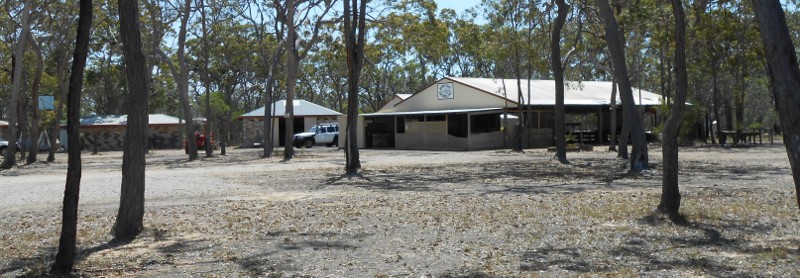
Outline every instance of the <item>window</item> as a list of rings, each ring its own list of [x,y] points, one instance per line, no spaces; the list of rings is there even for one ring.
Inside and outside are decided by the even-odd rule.
[[[471,115],[471,121],[470,125],[471,129],[471,133],[475,134],[480,133],[484,133],[495,132],[500,130],[500,122],[501,116],[498,112],[494,114]]]
[[[451,114],[447,116],[448,134],[452,136],[463,138],[467,137],[467,114]]]

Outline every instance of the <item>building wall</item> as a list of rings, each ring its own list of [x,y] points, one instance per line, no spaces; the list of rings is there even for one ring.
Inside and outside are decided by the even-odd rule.
[[[510,102],[508,103],[500,97],[490,94],[456,82],[452,82],[454,87],[452,99],[439,99],[438,92],[438,84],[429,87],[400,103],[396,106],[392,108],[387,107],[384,112],[401,112],[424,111],[442,110],[465,109],[502,108],[507,106],[516,108],[516,104]],[[443,83],[451,83],[449,82],[440,82]]]
[[[97,147],[97,151],[120,151],[124,149],[124,139],[126,130],[126,126],[109,126],[107,127],[94,127],[81,129],[81,145],[83,150],[92,151]],[[183,141],[180,137],[180,125],[157,125],[149,127],[148,149],[177,149],[183,147]]]
[[[365,131],[364,129],[365,125],[363,116],[359,115],[357,122],[357,134],[358,148],[365,148]],[[347,132],[347,116],[342,116],[338,118],[339,128],[339,134],[340,134],[339,138],[338,147],[344,147],[345,145],[346,137],[345,133]]]

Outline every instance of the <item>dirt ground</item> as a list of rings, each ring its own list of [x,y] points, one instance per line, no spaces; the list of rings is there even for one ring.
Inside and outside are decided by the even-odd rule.
[[[110,232],[119,200],[121,153],[84,154],[78,237],[79,257],[75,272],[77,276],[303,277],[499,277],[630,276],[793,276],[800,272],[800,216],[784,146],[768,145],[746,148],[693,147],[681,149],[682,212],[691,224],[679,227],[651,214],[660,195],[660,148],[654,145],[649,149],[652,169],[640,174],[626,174],[625,162],[599,147],[593,152],[567,153],[572,165],[561,165],[551,160],[551,154],[541,149],[526,150],[524,154],[506,151],[446,152],[378,150],[362,150],[363,173],[357,177],[343,177],[344,155],[339,149],[320,147],[299,150],[297,158],[285,163],[278,158],[260,159],[258,149],[230,149],[228,155],[187,162],[181,150],[159,150],[148,154],[145,229],[139,238],[127,244],[111,242]],[[58,154],[56,163],[27,165],[0,173],[0,277],[39,276],[52,262],[57,244],[66,168],[66,154]]]

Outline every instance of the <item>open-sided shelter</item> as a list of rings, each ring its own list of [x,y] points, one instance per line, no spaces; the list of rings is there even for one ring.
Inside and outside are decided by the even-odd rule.
[[[305,131],[318,124],[335,123],[342,114],[333,110],[324,107],[304,100],[295,100],[292,102],[294,115],[293,128],[295,133],[299,133]],[[242,147],[255,147],[260,146],[265,135],[264,126],[265,107],[261,107],[239,117],[238,120],[243,122],[242,127]],[[286,100],[281,100],[273,103],[271,109],[272,129],[271,134],[274,142],[277,142],[279,146],[284,145],[285,137],[286,112]]]
[[[392,100],[376,113],[359,115],[359,146],[367,148],[429,149],[434,150],[471,150],[504,148],[510,146],[516,131],[517,121],[522,121],[523,125],[520,134],[523,147],[545,147],[553,145],[553,111],[555,104],[555,81],[548,80],[520,80],[519,85],[515,79],[469,78],[447,77],[400,101]],[[567,131],[591,142],[607,142],[610,124],[612,82],[594,81],[568,82],[565,89],[565,109],[568,116]],[[660,103],[660,95],[634,88],[634,101],[643,111],[654,112],[652,108]],[[621,106],[617,95],[617,126],[621,130]]]

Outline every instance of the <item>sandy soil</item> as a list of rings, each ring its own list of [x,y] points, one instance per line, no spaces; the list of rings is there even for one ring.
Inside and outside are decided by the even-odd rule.
[[[356,177],[343,177],[344,154],[332,148],[301,149],[291,162],[258,158],[258,149],[233,149],[227,155],[187,162],[181,150],[156,151],[148,155],[145,231],[137,240],[127,244],[112,243],[109,235],[119,200],[121,152],[83,155],[79,234],[80,259],[75,273],[82,276],[251,276],[373,277],[418,276],[452,277],[628,275],[687,276],[790,276],[800,272],[800,219],[785,151],[781,145],[767,145],[750,148],[686,148],[681,150],[682,213],[692,222],[687,226],[675,226],[652,214],[660,193],[660,149],[654,145],[650,151],[653,169],[641,174],[627,174],[624,161],[605,151],[568,153],[571,165],[556,164],[545,150],[528,150],[523,154],[506,151],[446,152],[362,150],[363,173]],[[57,243],[67,157],[60,153],[56,163],[28,165],[0,173],[0,276],[40,275],[52,261]]]

